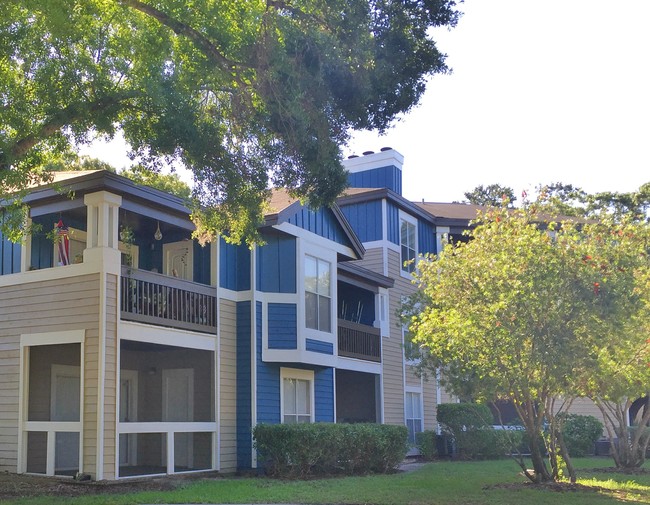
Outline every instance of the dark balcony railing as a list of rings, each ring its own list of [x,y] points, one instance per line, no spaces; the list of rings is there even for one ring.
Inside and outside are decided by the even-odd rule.
[[[217,326],[217,302],[215,288],[201,284],[159,274],[123,266],[121,281],[121,298],[120,307],[121,319],[202,332],[215,333]]]
[[[348,357],[381,363],[381,338],[379,328],[372,327],[340,319],[338,321],[338,352],[339,356]]]

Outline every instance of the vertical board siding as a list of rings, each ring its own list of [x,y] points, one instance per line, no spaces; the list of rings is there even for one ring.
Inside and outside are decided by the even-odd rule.
[[[335,217],[331,209],[327,208],[322,208],[316,211],[310,209],[305,207],[300,207],[296,213],[288,219],[288,222],[327,239],[346,246],[352,246],[346,233],[343,229],[339,221]]]
[[[256,271],[257,289],[263,292],[284,293],[296,293],[296,241],[295,237],[282,235],[263,235],[263,239],[267,242],[264,246],[258,246],[256,258]]]
[[[315,401],[315,422],[334,422],[334,368],[326,368],[315,371],[314,383]]]
[[[97,376],[96,357],[93,364],[92,346],[98,334],[99,294],[99,278],[97,274],[4,287],[0,291],[0,471],[16,472],[18,451],[17,442],[18,432],[20,349],[20,335],[24,334],[74,330],[82,329],[86,330],[86,356],[84,362],[86,373],[91,372],[94,365],[95,385]],[[85,386],[84,411],[96,410],[96,388]],[[92,448],[84,448],[84,456],[94,457],[94,443]],[[86,430],[89,425],[85,423],[82,435],[86,441]],[[95,441],[97,427],[95,423],[93,434]],[[90,469],[94,474],[94,458]]]
[[[220,412],[219,424],[220,438],[220,471],[225,472],[235,471],[237,467],[237,347],[237,311],[235,302],[221,299],[219,307],[220,321],[220,347],[218,353],[220,388],[219,396],[220,400],[219,408]]]
[[[207,285],[210,285],[211,281],[211,252],[212,244],[208,243],[202,246],[197,242],[193,240],[193,278],[195,282]]]
[[[242,291],[249,290],[251,286],[250,271],[250,250],[244,245],[234,245],[226,243],[224,239],[220,238],[219,245],[220,263],[219,282],[220,286],[224,288],[236,291]]]
[[[256,350],[257,382],[256,386],[257,402],[257,423],[265,423],[276,424],[281,422],[280,415],[281,411],[280,402],[280,366],[273,363],[265,363],[262,359],[262,303],[257,301],[256,312]]]
[[[402,170],[392,164],[388,166],[381,167],[348,174],[348,180],[351,187],[360,188],[387,188],[401,195],[402,193]]]
[[[418,220],[418,247],[417,254],[436,254],[436,240],[434,227],[431,224],[421,220]]]
[[[382,201],[379,200],[341,206],[341,209],[343,213],[361,242],[379,241],[383,239],[383,230]]]
[[[268,303],[268,345],[270,349],[297,349],[297,308],[296,304],[284,303]]]
[[[0,275],[5,275],[20,272],[21,254],[21,244],[12,242],[0,232]],[[4,222],[5,218],[5,211],[0,211],[0,221]]]
[[[251,407],[252,403],[251,390],[251,329],[251,301],[245,301],[236,303],[236,315],[237,325],[236,329],[237,343],[237,390],[236,407],[237,429],[237,468],[251,468],[252,443],[251,439],[252,417]]]
[[[387,202],[387,233],[388,235],[387,240],[397,245],[400,245],[400,231],[399,212],[399,208],[391,202]]]

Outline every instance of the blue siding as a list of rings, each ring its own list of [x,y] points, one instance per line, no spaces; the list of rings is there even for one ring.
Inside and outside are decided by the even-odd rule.
[[[400,245],[399,211],[398,207],[390,202],[387,202],[387,226],[388,240],[395,244]]]
[[[334,354],[333,344],[332,343],[306,338],[306,350],[309,351],[325,354],[332,355]]]
[[[313,233],[343,245],[350,246],[350,242],[347,236],[339,222],[334,216],[330,208],[322,208],[316,211],[305,207],[300,207],[297,213],[289,218],[288,222]]]
[[[419,220],[418,223],[418,253],[421,254],[435,253],[436,245],[434,227],[430,224],[426,222]]]
[[[195,282],[210,285],[211,281],[211,266],[210,255],[212,244],[206,244],[205,246],[201,246],[198,242],[194,242],[193,253],[193,278]]]
[[[0,275],[3,275],[20,272],[21,254],[21,247],[20,243],[14,243],[4,237],[2,233],[0,233]]]
[[[244,291],[250,289],[250,250],[244,245],[233,245],[226,243],[224,239],[220,239],[220,271],[219,278],[220,286],[229,289],[237,291]]]
[[[315,422],[334,422],[334,368],[324,368],[316,371],[314,388],[315,392]]]
[[[236,330],[237,344],[236,401],[237,437],[237,467],[243,469],[251,467],[252,448],[251,431],[252,427],[251,390],[251,303],[247,301],[237,303],[236,308],[237,332]]]
[[[382,200],[347,205],[341,208],[346,218],[361,241],[366,242],[382,240]]]
[[[375,296],[373,292],[367,290],[346,282],[339,281],[337,288],[338,290],[338,317],[345,320],[357,322],[364,325],[373,326],[375,319]]]
[[[296,293],[296,241],[295,237],[283,235],[263,235],[263,239],[267,242],[265,245],[257,248],[256,263],[256,269],[257,289],[264,292],[285,293]]]
[[[281,411],[280,402],[280,365],[272,363],[266,363],[262,361],[262,302],[256,302],[256,340],[257,352],[256,356],[257,376],[257,385],[256,390],[257,398],[256,402],[257,410],[257,423],[263,423],[275,424],[280,423],[280,415]]]
[[[351,187],[362,188],[388,188],[401,195],[402,193],[402,171],[393,165],[382,167],[349,174],[348,179]]]
[[[268,344],[270,349],[297,349],[297,308],[296,304],[284,303],[268,303]]]

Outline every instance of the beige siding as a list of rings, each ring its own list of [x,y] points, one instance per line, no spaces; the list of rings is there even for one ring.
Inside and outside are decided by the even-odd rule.
[[[0,291],[0,406],[0,471],[6,470],[12,472],[17,470],[18,407],[19,369],[19,352],[20,334],[26,334],[85,329],[87,335],[96,339],[99,307],[99,290],[98,275],[94,274],[4,287]],[[86,393],[86,409],[89,400]]]
[[[218,354],[220,386],[220,444],[221,472],[235,471],[237,466],[236,421],[236,307],[235,302],[221,299],[220,304],[220,348]]]
[[[104,390],[104,479],[116,479],[115,463],[116,457],[116,435],[117,381],[117,330],[118,318],[117,314],[118,306],[118,279],[116,275],[108,274],[106,285],[106,326]]]
[[[385,275],[384,271],[383,252],[383,248],[375,248],[367,250],[362,260],[356,261],[355,263],[365,268],[378,273]]]

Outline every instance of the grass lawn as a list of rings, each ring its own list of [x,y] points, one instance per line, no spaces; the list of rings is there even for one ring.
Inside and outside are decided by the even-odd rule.
[[[593,505],[623,503],[650,503],[650,474],[630,475],[589,471],[595,468],[612,466],[612,459],[586,458],[575,460],[580,484],[597,487],[593,490],[572,490],[558,491],[530,486],[504,486],[510,484],[525,483],[526,479],[519,475],[519,467],[511,460],[480,462],[438,462],[429,464],[416,471],[383,476],[326,479],[307,481],[279,481],[262,478],[223,478],[190,482],[182,488],[165,492],[145,492],[119,495],[113,494],[75,498],[61,498],[48,496],[2,502],[9,504],[85,505],[106,504],[111,505],[157,503],[237,503],[242,504],[269,503],[329,504],[424,505],[476,505],[480,504],[497,505],[552,505]]]

